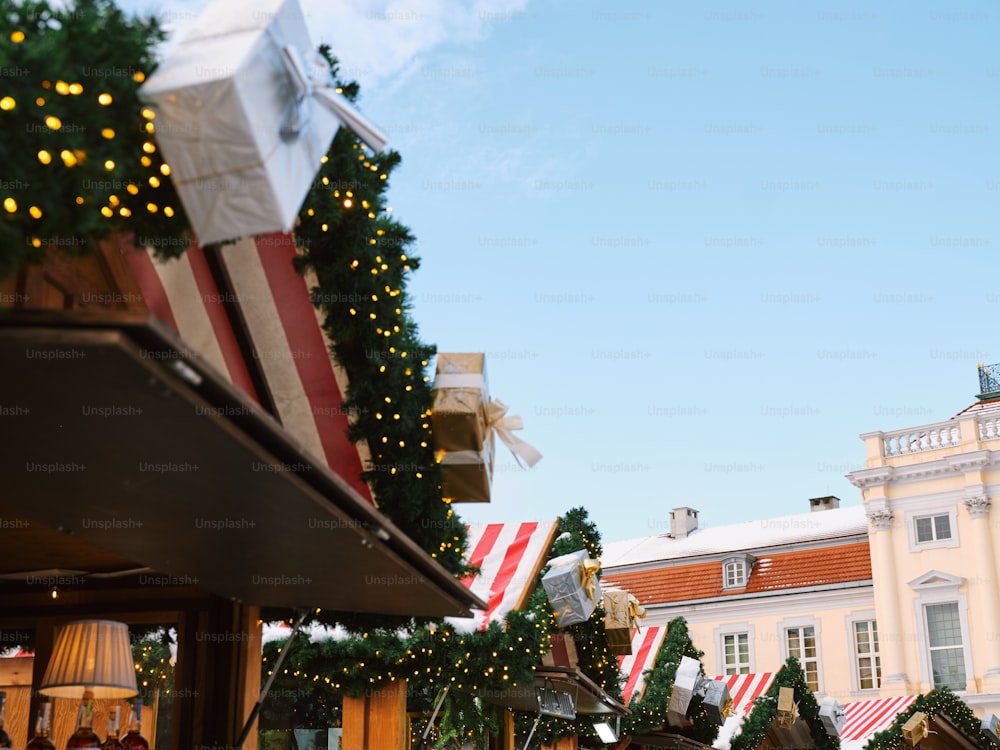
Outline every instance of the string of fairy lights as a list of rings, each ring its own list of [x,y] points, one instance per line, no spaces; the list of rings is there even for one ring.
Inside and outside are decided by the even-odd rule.
[[[315,190],[310,191],[294,232],[300,252],[296,267],[315,271],[314,304],[322,310],[335,353],[350,381],[345,407],[353,417],[351,439],[366,441],[372,453],[372,469],[365,474],[381,511],[454,574],[463,574],[466,529],[442,491],[441,473],[434,453],[430,419],[432,396],[427,368],[436,350],[419,339],[406,296],[407,278],[420,264],[409,250],[415,237],[394,219],[384,197],[392,171],[401,161],[395,152],[373,154],[342,129],[322,163]],[[43,249],[62,233],[102,233],[114,227],[161,236],[183,235],[187,222],[155,142],[155,113],[138,102],[137,91],[145,73],[130,69],[129,76],[100,81],[67,75],[19,81],[20,92],[0,90],[0,116],[17,118],[35,148],[28,151],[31,163],[21,162],[28,185],[1,198],[7,227],[18,227],[34,249]],[[293,660],[283,676],[340,693],[358,693],[402,678],[432,687],[451,685],[446,712],[462,737],[481,734],[489,713],[477,702],[479,692],[529,685],[556,627],[544,590],[538,587],[526,609],[475,633],[460,633],[445,625],[382,617],[346,623],[369,625],[358,638],[324,644],[309,660]],[[604,641],[601,610],[586,623],[575,626],[582,671],[616,698],[620,695],[617,662]],[[552,556],[584,548],[599,557],[599,536],[581,508],[572,510],[560,524],[570,535],[554,543]],[[168,658],[151,647],[136,662],[144,687],[169,681]],[[539,739],[592,731],[588,725],[549,718],[538,728]],[[16,28],[8,37],[14,46],[32,43],[24,29]],[[340,88],[351,101],[358,95],[355,83]],[[323,613],[331,623],[344,623],[344,613]],[[90,126],[84,133],[76,126],[81,119]],[[67,17],[67,34],[75,19]],[[151,29],[143,41],[156,37]]]
[[[73,8],[53,8],[35,0],[0,0],[0,12],[13,28],[0,39],[0,66],[6,72],[0,84],[0,122],[6,135],[0,149],[0,239],[9,250],[0,261],[0,274],[13,271],[26,261],[38,260],[52,246],[78,254],[87,251],[91,240],[108,235],[116,229],[170,240],[158,243],[179,252],[188,246],[186,217],[153,138],[155,111],[142,105],[137,92],[145,77],[143,69],[153,64],[153,48],[162,35],[155,22],[127,18],[107,0],[100,0]],[[90,48],[106,59],[106,67],[94,66],[92,56],[76,58],[80,50]]]

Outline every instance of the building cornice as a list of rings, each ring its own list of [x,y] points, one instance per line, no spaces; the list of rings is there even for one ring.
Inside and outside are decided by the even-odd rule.
[[[827,592],[869,588],[873,586],[873,579],[865,579],[856,581],[851,581],[805,587],[775,589],[766,591],[740,593],[721,596],[663,602],[642,603],[647,610],[651,608],[666,607],[683,607],[712,604],[742,602],[793,596],[814,594]]]
[[[714,562],[718,562],[745,555],[749,555],[755,558],[799,551],[816,550],[869,542],[868,532],[856,532],[842,536],[792,542],[769,546],[754,547],[742,549],[690,555],[617,565],[609,565],[603,568],[603,575],[618,575],[638,572],[642,572]]]
[[[874,594],[872,580],[840,584],[742,595],[719,597],[697,600],[643,604],[647,612],[644,625],[665,624],[680,613],[691,623],[736,621],[756,617],[774,616],[777,612],[774,599],[778,596],[781,600],[781,612],[815,612],[833,608],[874,609]]]
[[[894,472],[894,467],[890,466],[881,466],[873,468],[859,470],[847,474],[846,477],[854,486],[860,489],[865,489],[875,486],[883,486],[892,480]]]
[[[956,454],[917,463],[901,465],[889,465],[855,471],[847,475],[848,480],[859,489],[921,481],[931,477],[959,476],[969,471],[1000,470],[1000,453],[988,450],[980,450],[975,452]]]

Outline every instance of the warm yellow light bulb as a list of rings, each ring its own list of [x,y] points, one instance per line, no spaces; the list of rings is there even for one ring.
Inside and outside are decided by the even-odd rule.
[[[29,209],[29,213],[33,218],[37,219],[41,218],[42,214],[41,209],[36,206],[31,206]]]
[[[37,97],[35,101],[36,105],[40,107],[45,105],[45,99],[42,97]]]
[[[170,168],[168,164],[164,163],[165,164],[161,164],[160,169],[161,174],[165,176],[169,176],[171,172]]]
[[[106,139],[113,139],[115,136],[115,131],[111,128],[104,128],[101,132],[102,136]]]
[[[12,41],[16,44],[22,43],[25,39],[25,35],[23,31],[16,30],[11,33],[10,37]]]
[[[70,88],[68,83],[62,80],[58,80],[55,85],[55,90],[61,95],[65,95],[69,94]]]
[[[151,166],[152,162],[152,161],[149,157],[145,155],[141,157],[140,161],[142,165],[142,166],[147,167]]]
[[[11,197],[5,198],[3,203],[4,207],[7,212],[12,213],[16,212],[18,207],[15,199]]]
[[[153,203],[147,203],[146,207],[149,212],[152,213],[157,213],[159,209],[157,205]]]
[[[107,206],[101,208],[101,214],[107,218],[113,217],[113,212],[111,208]]]
[[[124,217],[128,217],[131,215],[131,211],[126,207],[122,206],[119,210],[120,215]]]
[[[9,96],[4,96],[0,101],[0,110],[7,111],[12,110],[16,106],[16,102],[13,98]]]
[[[100,105],[106,106],[112,103],[112,98],[110,94],[106,93],[101,93],[98,97],[98,101]]]
[[[126,187],[127,192],[132,195],[137,195],[139,191],[138,187],[133,184],[128,184]]]
[[[57,130],[61,129],[62,125],[61,120],[57,117],[52,115],[48,115],[44,121],[47,127],[52,130]]]
[[[111,171],[114,170],[115,166],[115,162],[114,161],[109,159],[104,162],[104,166],[107,171]]]
[[[154,133],[155,131],[155,127],[153,123],[148,121],[145,125],[145,131],[150,134]]]
[[[173,208],[169,206],[168,206],[164,208],[164,214],[168,217],[173,217],[175,213]]]
[[[68,150],[64,150],[60,152],[60,156],[64,164],[68,167],[73,167],[78,164],[78,160],[75,154]]]
[[[352,200],[348,198],[343,201],[343,204],[344,208],[350,209],[351,208],[353,204]]]
[[[150,186],[157,189],[160,185],[160,181],[157,176],[153,175],[148,180]]]
[[[119,198],[115,195],[111,195],[108,200],[110,205],[113,206],[117,206],[120,202]]]
[[[154,153],[156,149],[153,143],[149,142],[145,142],[142,147],[144,152],[148,154]]]
[[[143,72],[139,71],[133,74],[133,80],[138,83],[144,82],[145,76]]]
[[[83,86],[79,83],[74,82],[74,83],[69,84],[69,93],[72,95],[79,95],[83,93]]]

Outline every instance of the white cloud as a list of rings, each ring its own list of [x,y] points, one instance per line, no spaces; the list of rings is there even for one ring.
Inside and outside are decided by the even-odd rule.
[[[467,44],[485,38],[493,25],[523,17],[528,0],[364,0],[300,0],[315,44],[328,43],[341,62],[341,73],[345,78],[356,79],[365,86],[413,71],[426,55],[438,48],[452,44]],[[122,7],[129,11],[159,15],[171,36],[159,53],[164,57],[176,41],[182,38],[208,3],[203,0],[174,0],[158,3],[147,0],[119,0]],[[240,0],[230,0],[237,7]]]
[[[419,65],[422,58],[435,49],[450,44],[464,44],[483,39],[495,23],[511,20],[524,12],[528,0],[389,0],[346,0],[331,5],[323,0],[304,0],[304,6],[316,42],[329,44],[342,63],[342,72],[347,76],[369,84],[406,72]]]

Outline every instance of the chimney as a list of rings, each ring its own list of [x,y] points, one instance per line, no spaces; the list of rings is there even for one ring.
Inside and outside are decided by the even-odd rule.
[[[827,497],[813,498],[809,500],[811,512],[818,512],[840,508],[840,499],[834,496],[825,496]]]
[[[671,511],[671,536],[676,539],[684,539],[692,532],[698,529],[698,511],[687,507],[680,507]]]

